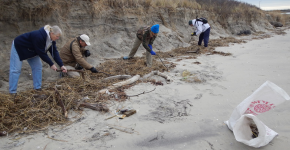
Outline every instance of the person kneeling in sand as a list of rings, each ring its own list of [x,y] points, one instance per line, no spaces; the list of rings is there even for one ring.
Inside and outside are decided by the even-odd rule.
[[[146,61],[147,67],[151,67],[152,65],[152,59],[151,55],[156,55],[156,53],[152,50],[152,46],[153,42],[157,36],[157,35],[159,31],[159,24],[156,24],[151,27],[150,26],[146,27],[143,27],[138,30],[136,36],[134,44],[129,55],[122,58],[125,60],[133,58],[137,51],[141,43],[146,50]]]
[[[196,27],[196,31],[190,35],[192,36],[196,36],[200,34],[198,44],[200,46],[203,40],[204,42],[204,47],[207,47],[208,45],[210,33],[210,25],[208,24],[206,19],[204,18],[198,18],[196,19],[190,20],[189,23],[190,26],[194,26]]]
[[[91,55],[90,54],[89,50],[86,50],[84,49],[85,47],[90,45],[89,38],[86,34],[83,34],[79,36],[71,39],[62,47],[60,52],[60,56],[66,68],[74,70],[74,69],[78,70],[82,70],[84,68],[88,70],[91,70],[92,73],[98,73],[98,72],[95,67],[94,67],[88,63],[85,59],[85,57],[89,57]],[[77,72],[76,72],[70,71],[72,72],[67,72],[67,75],[70,77],[78,77],[81,75]]]

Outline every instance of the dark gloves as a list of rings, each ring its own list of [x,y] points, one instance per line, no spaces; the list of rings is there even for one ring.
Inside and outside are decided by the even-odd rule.
[[[93,67],[90,69],[92,73],[98,73],[98,70],[97,72],[96,68]]]
[[[87,57],[89,57],[91,54],[89,50],[85,50],[84,52],[84,56]]]
[[[192,36],[196,36],[196,32],[195,32],[190,35]]]
[[[77,63],[75,67],[76,70],[82,70],[84,68],[82,66]]]

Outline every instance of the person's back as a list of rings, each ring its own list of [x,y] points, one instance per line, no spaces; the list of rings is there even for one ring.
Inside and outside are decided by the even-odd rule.
[[[60,52],[60,56],[62,60],[64,65],[68,65],[73,66],[77,63],[75,58],[72,52],[71,47],[80,46],[77,43],[77,39],[75,38],[70,38],[66,44],[61,48]]]
[[[95,73],[99,72],[91,65],[86,61],[85,57],[89,57],[91,55],[90,54],[89,50],[86,50],[84,49],[85,47],[90,45],[89,38],[87,35],[83,34],[81,36],[74,38],[69,39],[66,44],[62,47],[60,52],[60,56],[62,60],[64,65],[69,69],[73,70],[77,69],[81,69],[86,68],[84,69],[90,70],[94,73]],[[72,77],[78,77],[80,73],[76,72],[69,72],[68,75]]]

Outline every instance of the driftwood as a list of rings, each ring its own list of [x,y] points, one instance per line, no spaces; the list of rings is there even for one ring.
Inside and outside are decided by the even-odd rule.
[[[113,76],[103,79],[106,80],[117,79],[121,79],[119,80],[123,79],[127,79],[133,77],[130,75],[115,75],[117,76]]]
[[[193,51],[187,51],[187,53],[199,53],[200,49],[199,48]]]
[[[89,108],[93,110],[107,112],[109,111],[109,108],[106,106],[102,104],[96,103],[92,103],[80,102],[77,104],[78,107],[82,107]]]
[[[167,75],[158,71],[152,71],[152,72],[143,76],[142,80],[145,80],[150,77],[154,75],[157,75],[162,77],[166,79],[166,81],[170,81],[169,82],[173,80]]]
[[[79,70],[67,69],[67,72],[77,72],[81,73],[82,78],[85,79],[85,71],[83,70]],[[55,70],[58,72],[62,72],[62,70]]]
[[[62,108],[63,114],[66,118],[68,118],[68,114],[64,105],[63,101],[61,100],[61,96],[56,87],[55,90],[55,97],[58,102],[59,106]]]
[[[99,91],[98,93],[102,94],[106,93],[107,90],[114,89],[122,86],[125,85],[131,84],[137,81],[138,79],[139,81],[140,75],[136,75],[131,78],[127,80],[113,84],[113,85]]]
[[[149,93],[155,90],[156,88],[153,89],[153,90],[146,92],[145,91],[139,94],[135,95],[126,95],[127,97],[131,97],[138,96],[142,94]]]

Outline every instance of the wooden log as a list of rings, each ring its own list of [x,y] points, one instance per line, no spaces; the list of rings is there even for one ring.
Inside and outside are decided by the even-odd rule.
[[[133,77],[130,75],[115,75],[117,76],[113,76],[103,79],[106,80],[117,79],[121,79],[119,80],[123,79],[127,79]]]
[[[152,72],[143,76],[142,80],[145,80],[150,77],[154,75],[157,75],[162,77],[166,79],[166,81],[170,81],[169,82],[173,80],[167,75],[158,71],[152,71]]]
[[[169,82],[173,80],[167,75],[158,71],[154,71],[154,75],[158,75],[164,78],[168,81],[169,81]]]
[[[77,72],[81,73],[82,78],[85,80],[85,71],[83,70],[79,70],[67,69],[67,72]],[[55,70],[58,72],[62,72],[62,70]]]
[[[113,85],[99,91],[98,93],[102,94],[106,93],[107,90],[114,89],[122,86],[125,85],[131,84],[137,81],[138,79],[139,81],[140,75],[136,75],[131,78],[127,80],[113,84]]]
[[[98,111],[108,112],[109,110],[110,109],[106,106],[102,104],[96,103],[90,103],[82,102],[78,104],[80,108],[81,107],[90,108],[90,109]]]
[[[187,53],[197,53],[197,51],[187,51]]]

